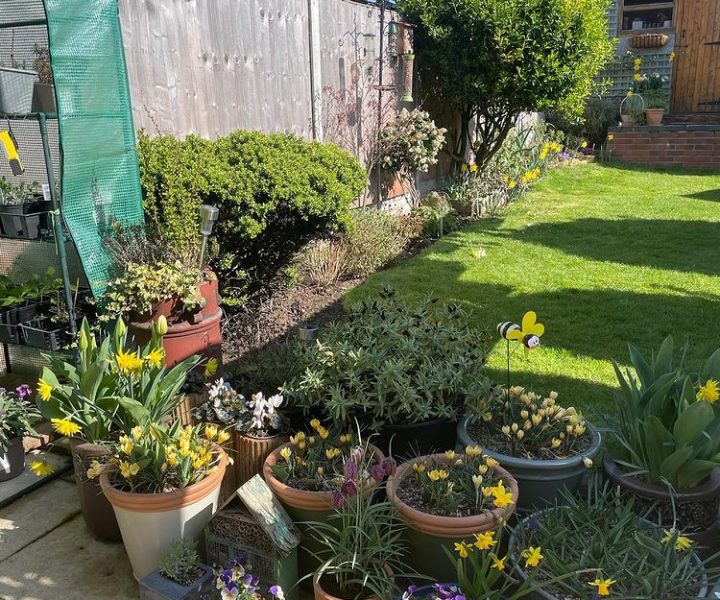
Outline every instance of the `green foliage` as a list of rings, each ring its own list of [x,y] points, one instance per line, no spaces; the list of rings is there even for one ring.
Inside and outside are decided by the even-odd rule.
[[[458,225],[457,217],[453,209],[440,209],[429,206],[422,205],[412,209],[411,213],[411,217],[417,219],[421,224],[424,235],[432,237],[441,237],[457,229]]]
[[[365,189],[366,179],[362,167],[346,152],[332,145],[306,141],[291,135],[239,131],[213,141],[191,136],[182,141],[166,135],[151,139],[141,132],[139,139],[140,164],[146,215],[150,227],[162,232],[163,237],[190,256],[197,252],[198,209],[201,204],[216,205],[220,210],[220,218],[215,228],[212,266],[219,276],[226,301],[237,302],[249,291],[267,283],[308,241],[325,233],[341,229],[347,224],[350,206]]]
[[[33,69],[37,72],[40,83],[48,85],[53,85],[53,77],[49,49],[46,47],[42,47],[35,43],[33,50],[35,57],[33,64]]]
[[[53,268],[48,268],[44,275],[33,274],[30,279],[18,284],[11,281],[8,277],[0,275],[0,307],[4,307],[21,302],[29,300],[41,299],[52,295],[60,289],[63,281],[55,276],[55,272]]]
[[[610,597],[629,598],[640,600],[688,600],[696,598],[705,581],[705,569],[709,569],[708,576],[712,581],[718,569],[708,562],[703,565],[690,549],[675,549],[680,536],[677,532],[667,532],[637,515],[631,501],[625,501],[609,487],[601,488],[595,484],[589,488],[585,498],[566,493],[556,506],[528,518],[516,528],[514,542],[521,547],[540,547],[544,556],[535,573],[536,580],[558,579],[546,591],[557,597],[569,596],[581,600],[595,600],[598,596],[598,588],[590,584],[597,579],[612,581],[609,589]]]
[[[427,172],[430,166],[437,163],[437,156],[444,144],[446,130],[438,127],[427,112],[417,109],[410,111],[403,109],[401,113],[382,130],[380,138],[382,156],[381,161],[382,168],[405,173]]]
[[[582,101],[593,89],[593,78],[612,55],[614,45],[608,35],[606,15],[609,0],[454,0],[401,0],[397,7],[416,25],[415,42],[420,68],[424,74],[424,81],[435,94],[460,113],[463,123],[478,116],[479,144],[474,148],[476,164],[482,168],[501,144],[520,112],[556,109],[570,115],[580,116]],[[465,127],[455,146],[456,157],[461,161],[472,139]]]
[[[653,73],[649,75],[640,75],[633,83],[633,91],[637,94],[641,95],[644,100],[644,107],[647,109],[668,108],[668,101],[664,87],[668,78],[657,73]]]
[[[161,558],[159,568],[162,575],[170,579],[183,586],[187,586],[197,579],[200,559],[196,549],[196,544],[194,540],[188,539],[180,539],[172,542],[167,550]]]
[[[616,394],[617,418],[610,423],[615,458],[630,471],[643,476],[653,483],[680,488],[692,488],[703,482],[715,468],[720,467],[720,411],[717,388],[720,377],[720,349],[715,351],[695,376],[688,375],[684,367],[684,354],[679,364],[675,364],[673,357],[673,339],[668,337],[648,361],[635,346],[630,345],[630,361],[635,371],[635,377],[629,371],[625,374],[615,365],[620,390]],[[707,385],[707,397],[697,388]]]
[[[393,424],[421,422],[439,418],[456,419],[462,414],[466,401],[477,399],[482,392],[483,351],[484,337],[482,333],[467,326],[465,313],[456,305],[442,305],[431,299],[414,306],[404,304],[392,291],[384,290],[379,298],[358,303],[350,308],[348,319],[323,329],[316,344],[297,343],[292,347],[290,359],[302,374],[291,378],[282,389],[289,403],[309,409],[320,409],[337,423],[352,424],[355,417],[377,429],[387,422]]]
[[[585,103],[582,133],[588,142],[596,146],[600,146],[606,141],[609,128],[616,125],[620,121],[619,104],[617,97],[610,97],[590,96]]]
[[[40,417],[36,407],[25,399],[32,392],[28,386],[19,386],[16,394],[0,387],[0,457],[7,452],[9,441],[26,433],[35,434],[32,421]]]
[[[0,178],[0,205],[15,205],[24,203],[32,200],[35,191],[38,187],[38,183],[34,182],[31,184],[23,182],[15,184],[9,181],[4,176]]]

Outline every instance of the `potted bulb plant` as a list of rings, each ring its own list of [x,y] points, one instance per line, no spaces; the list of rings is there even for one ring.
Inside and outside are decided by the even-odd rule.
[[[124,544],[136,578],[143,579],[159,566],[161,557],[175,539],[197,539],[217,509],[221,484],[227,464],[227,457],[221,446],[230,436],[211,424],[183,427],[176,421],[171,427],[154,423],[136,427],[130,432],[125,432],[114,446],[112,459],[98,473],[102,490],[113,507],[121,531]]]
[[[47,213],[51,207],[51,202],[44,200],[42,193],[38,191],[39,186],[38,182],[28,183],[22,182],[15,185],[3,177],[0,180],[0,224],[2,232],[6,236],[32,240],[37,239],[41,236],[43,229],[47,229]]]
[[[25,470],[25,453],[23,445],[23,434],[35,434],[32,422],[40,416],[36,409],[27,399],[33,394],[31,389],[28,385],[22,384],[13,393],[0,387],[0,482],[7,481],[20,475]]]
[[[607,477],[627,495],[636,499],[639,508],[653,507],[653,520],[667,528],[676,527],[697,543],[701,552],[714,552],[719,549],[717,516],[720,505],[720,404],[720,350],[715,351],[695,376],[688,374],[684,362],[684,353],[678,364],[673,357],[673,339],[669,336],[649,359],[643,356],[637,348],[630,346],[630,360],[633,370],[624,372],[615,364],[620,389],[616,393],[617,414],[607,424],[609,431],[608,448],[603,463]]]
[[[459,544],[474,543],[474,536],[496,530],[513,514],[518,493],[517,481],[494,459],[485,455],[478,446],[468,446],[463,454],[450,450],[442,454],[418,457],[402,464],[387,482],[387,496],[408,527],[403,535],[409,547],[408,563],[413,569],[438,581],[449,581],[455,574],[445,559],[445,549],[457,548]]]
[[[201,600],[204,596],[204,592],[208,591],[214,576],[213,569],[201,563],[193,540],[174,540],[161,558],[159,568],[154,571],[139,582],[140,594],[140,600]]]
[[[207,400],[193,411],[194,418],[198,421],[218,423],[228,428],[232,435],[232,448],[234,459],[234,476],[233,491],[256,475],[262,472],[264,461],[271,452],[287,442],[287,438],[281,434],[282,423],[278,410],[283,403],[283,396],[275,395],[266,398],[261,391],[247,399],[221,378],[209,387]]]

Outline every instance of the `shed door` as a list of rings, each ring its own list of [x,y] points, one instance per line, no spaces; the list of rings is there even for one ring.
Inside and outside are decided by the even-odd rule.
[[[676,39],[675,51],[676,55],[673,82],[673,112],[678,113],[700,112],[707,113],[720,113],[720,26],[720,0],[677,0],[675,21]]]

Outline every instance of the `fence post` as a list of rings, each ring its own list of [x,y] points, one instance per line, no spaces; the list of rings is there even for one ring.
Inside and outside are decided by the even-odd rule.
[[[319,4],[319,0],[308,0],[309,17],[310,75],[313,139],[319,141],[323,141],[322,110],[322,85],[321,62],[320,25]]]

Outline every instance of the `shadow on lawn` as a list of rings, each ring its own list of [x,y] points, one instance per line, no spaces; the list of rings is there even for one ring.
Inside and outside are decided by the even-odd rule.
[[[520,241],[558,249],[564,252],[589,258],[594,260],[713,275],[720,273],[720,223],[695,220],[691,221],[627,219],[614,221],[594,218],[586,218],[568,222],[534,224],[520,230],[507,231],[499,234],[513,237]]]
[[[710,189],[705,191],[688,194],[684,194],[682,197],[693,199],[703,200],[707,201],[720,202],[720,189]]]

